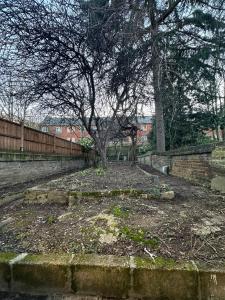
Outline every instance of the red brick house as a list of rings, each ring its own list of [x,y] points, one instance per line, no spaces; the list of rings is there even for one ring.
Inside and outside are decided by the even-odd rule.
[[[79,142],[80,139],[84,137],[89,137],[89,134],[79,120],[71,118],[50,117],[46,117],[40,126],[41,131],[50,133],[64,139],[69,140],[73,142]],[[137,117],[138,125],[138,133],[137,131],[138,144],[142,144],[147,142],[147,137],[149,133],[152,129],[152,117],[150,116]],[[123,141],[126,143],[130,143],[130,138],[127,138]]]

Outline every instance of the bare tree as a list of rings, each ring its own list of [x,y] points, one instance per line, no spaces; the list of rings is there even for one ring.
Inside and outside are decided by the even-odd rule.
[[[4,49],[7,53],[8,60],[16,58],[18,70],[19,62],[23,61],[24,74],[32,83],[32,90],[38,98],[43,108],[50,108],[60,113],[69,114],[73,113],[82,123],[93,139],[100,155],[103,166],[106,166],[106,148],[109,141],[115,118],[118,114],[125,113],[142,97],[143,92],[144,78],[139,71],[140,62],[137,58],[137,45],[133,36],[124,34],[126,28],[129,6],[117,4],[117,1],[106,1],[98,5],[96,1],[90,1],[54,0],[48,1],[2,0],[0,10],[0,19],[1,25],[0,29],[5,41]],[[9,42],[14,47],[8,47]]]

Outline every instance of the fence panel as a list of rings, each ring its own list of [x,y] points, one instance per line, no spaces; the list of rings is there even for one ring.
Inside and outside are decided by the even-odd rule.
[[[15,151],[20,151],[36,153],[53,154],[63,155],[70,156],[79,156],[83,154],[82,147],[78,144],[65,140],[47,133],[42,132],[38,130],[27,127],[17,123],[0,118],[0,150]]]

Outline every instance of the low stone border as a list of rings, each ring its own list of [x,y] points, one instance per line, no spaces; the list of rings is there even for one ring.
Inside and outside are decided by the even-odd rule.
[[[38,295],[51,295],[55,294],[109,297],[119,299],[128,298],[157,300],[161,299],[174,300],[206,300],[210,299],[221,300],[225,300],[225,268],[209,269],[205,266],[193,262],[187,263],[178,263],[172,260],[165,260],[161,258],[150,260],[133,257],[100,256],[96,255],[78,255],[68,254],[56,255],[52,254],[46,255],[39,255],[4,253],[0,253],[0,292],[22,293]]]
[[[0,207],[2,206],[10,203],[17,200],[23,199],[24,195],[24,193],[22,192],[18,192],[20,193],[15,193],[1,196],[0,199]]]
[[[158,198],[172,200],[175,196],[173,191],[165,191],[160,193],[160,190],[152,191],[148,191],[132,189],[125,190],[97,191],[78,192],[76,191],[54,190],[47,189],[38,187],[32,187],[34,188],[27,189],[24,194],[25,202],[29,203],[33,203],[42,204],[49,203],[66,204],[70,206],[76,205],[82,198],[88,198],[92,199],[104,197],[116,197],[126,195],[130,197],[141,197],[148,200],[153,199],[160,199]]]

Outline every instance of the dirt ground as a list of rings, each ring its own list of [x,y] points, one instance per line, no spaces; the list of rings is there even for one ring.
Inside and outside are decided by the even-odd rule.
[[[135,189],[146,190],[151,189],[157,185],[153,183],[157,180],[155,180],[155,176],[149,176],[144,173],[140,169],[135,166],[133,168],[129,163],[123,162],[125,163],[110,163],[109,168],[106,172],[103,168],[92,168],[86,169],[82,171],[63,176],[54,180],[49,181],[41,185],[42,188],[53,189],[68,190],[85,192],[88,191],[111,190],[128,189]]]
[[[49,182],[47,185],[80,190],[123,188],[133,188],[148,189],[154,186],[153,182],[159,175],[160,183],[170,186],[176,195],[174,200],[149,200],[141,198],[131,198],[125,196],[95,199],[86,198],[73,207],[54,205],[36,205],[26,204],[21,200],[9,204],[1,208],[0,215],[0,251],[9,251],[38,253],[47,252],[90,253],[124,255],[131,255],[154,258],[156,256],[178,260],[190,260],[203,261],[209,263],[225,263],[225,196],[217,194],[205,188],[193,185],[181,179],[171,176],[164,176],[146,166],[140,166],[155,177],[149,177],[139,169],[125,164],[113,165],[105,172],[100,169],[79,172],[70,177],[72,181],[65,181],[65,177]]]

